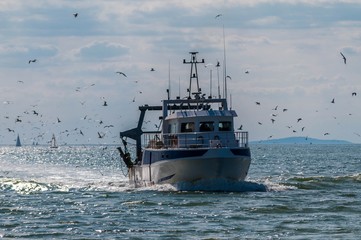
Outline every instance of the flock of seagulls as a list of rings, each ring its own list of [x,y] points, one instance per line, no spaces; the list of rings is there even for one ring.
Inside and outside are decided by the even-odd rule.
[[[2,116],[6,119],[5,126],[6,131],[13,137],[14,141],[17,133],[20,133],[20,137],[24,132],[29,132],[30,128],[32,136],[25,136],[25,142],[37,144],[37,143],[44,144],[50,141],[52,132],[49,132],[49,129],[56,129],[55,131],[59,143],[59,138],[64,144],[68,143],[66,137],[73,137],[73,140],[83,143],[92,139],[105,139],[106,135],[110,139],[114,138],[117,143],[118,137],[118,132],[113,134],[111,129],[115,128],[114,125],[108,122],[114,120],[118,121],[117,119],[107,120],[103,120],[102,111],[100,108],[109,106],[108,101],[102,96],[102,103],[99,102],[99,109],[98,111],[94,105],[88,105],[89,100],[80,102],[80,107],[86,111],[91,111],[91,114],[87,114],[79,117],[79,127],[69,128],[70,123],[68,119],[62,119],[61,116],[52,116],[52,114],[42,114],[43,111],[40,104],[35,104],[28,106],[26,110],[22,111],[14,116],[12,105],[15,104],[15,101],[4,101],[3,103],[4,107]],[[82,87],[75,87],[75,93],[79,94],[96,85],[91,83],[90,85]],[[31,58],[27,63],[31,65],[39,62],[37,58]],[[125,77],[128,77],[124,72],[118,71],[116,73]],[[26,81],[18,80],[17,83],[26,85]],[[75,12],[73,15],[74,19],[79,17],[79,13]],[[83,114],[81,113],[75,112],[72,114]],[[97,131],[93,132],[94,127]],[[0,138],[4,137],[1,133]]]
[[[65,130],[59,133],[68,135],[77,134],[85,137],[83,130],[78,127],[71,130]],[[270,120],[272,124],[276,124],[279,114],[279,110],[278,105],[273,108]],[[31,115],[41,118],[43,114],[39,114],[39,109],[33,109],[29,111],[33,114]],[[107,133],[105,133],[102,131],[96,131],[96,137],[103,140]],[[19,115],[15,117],[15,124],[23,124],[23,117]],[[128,78],[127,74],[122,71],[116,71],[115,73],[123,77]],[[40,126],[34,126],[34,129],[40,130],[46,123],[40,120]],[[340,54],[344,64],[347,64],[347,58],[341,51]],[[87,87],[81,88],[80,87],[76,88],[76,92],[80,92],[86,88],[94,86],[96,84],[93,84]],[[114,128],[114,124],[108,124],[103,126],[103,129],[107,129]],[[92,120],[97,123],[98,127],[103,125],[105,123],[101,120],[96,120]],[[58,116],[53,124],[62,124],[63,122]],[[28,60],[28,64],[37,63],[38,61],[36,58]],[[10,133],[15,134],[15,130],[7,126],[6,130]],[[304,118],[300,117],[294,120],[297,124],[302,122]],[[108,106],[108,102],[103,98],[103,102],[101,106],[106,107]],[[88,121],[91,119],[87,114],[81,120]],[[293,134],[298,131],[291,126],[287,126],[287,128],[292,129]],[[79,14],[80,13],[76,12],[72,14],[74,18],[78,18]],[[283,114],[289,110],[286,108],[282,108],[281,111]],[[215,19],[220,18],[223,14],[216,14]],[[256,106],[261,106],[261,101],[256,101]],[[45,133],[39,133],[38,138],[43,137]],[[80,105],[85,106],[86,101],[82,101]],[[305,129],[305,126],[300,127],[302,133]],[[352,92],[352,96],[357,96],[357,92]],[[243,124],[237,129],[239,130],[243,130]],[[326,132],[322,135],[326,136],[331,134],[328,132]],[[331,101],[332,104],[335,104],[335,97]],[[149,71],[153,72],[156,70],[152,67]],[[246,74],[250,74],[249,69],[244,72]],[[258,121],[258,125],[263,125],[262,121]],[[8,101],[5,101],[4,104],[12,104]],[[24,114],[29,114],[29,112],[25,110]],[[221,66],[220,65],[219,61],[216,66],[217,67]],[[226,78],[232,79],[231,76],[226,76]],[[9,115],[4,118],[10,119]],[[17,81],[20,83],[25,83],[22,81]],[[135,102],[135,96],[132,101]],[[140,90],[139,93],[143,93]],[[273,137],[271,135],[269,138]]]
[[[296,127],[292,126],[292,124],[285,126],[286,127],[292,131],[292,133],[304,132],[306,128],[306,126],[300,126],[296,124],[302,124],[304,118],[300,117],[296,119],[295,120]],[[270,119],[271,124],[276,124],[277,122],[277,118],[278,118],[280,114],[279,110],[278,112],[276,111],[280,109],[278,105],[273,108],[272,107],[272,111]],[[341,52],[340,53],[344,64],[346,64],[347,63],[347,59],[345,55]],[[328,136],[332,134],[328,131],[325,131],[321,134],[324,136]],[[256,106],[262,107],[260,101],[255,101]],[[336,102],[335,98],[332,98],[330,102],[332,104],[336,104]],[[357,96],[357,92],[352,92],[350,96],[355,97]],[[287,108],[283,108],[281,112],[283,113],[289,110]],[[263,125],[263,121],[257,121],[258,126],[259,125]],[[243,129],[243,125],[241,125],[238,129],[238,130],[242,130]],[[361,134],[357,133],[353,133],[356,135],[360,137],[361,137]],[[273,137],[273,135],[271,135],[267,138],[269,139]],[[348,115],[352,115],[350,112]],[[336,119],[336,117],[333,118]]]
[[[28,137],[29,141],[43,143],[51,139],[46,139],[47,135],[53,134],[49,132],[43,132],[43,129],[47,129],[51,126],[56,126],[55,128],[59,129],[57,133],[63,140],[65,145],[67,141],[63,138],[71,136],[76,141],[81,141],[93,139],[103,139],[101,140],[112,138],[114,142],[118,142],[118,132],[113,133],[111,129],[115,128],[114,125],[103,120],[101,112],[113,110],[109,106],[108,100],[101,96],[101,103],[99,103],[99,107],[104,109],[95,110],[93,104],[90,108],[88,105],[89,100],[85,101],[80,101],[81,107],[84,109],[91,108],[92,114],[85,114],[79,117],[80,121],[84,121],[78,124],[82,127],[77,127],[70,129],[62,129],[62,126],[69,125],[69,121],[56,116],[51,116],[39,113],[42,112],[40,105],[31,105],[31,108],[24,111],[22,113],[12,117],[10,113],[5,109],[5,118],[8,122],[8,125],[5,130],[14,137],[16,133],[26,132],[30,127],[33,131],[35,136]],[[95,87],[95,83],[89,85],[75,88],[75,92],[78,94],[85,93],[90,87]],[[116,74],[127,79],[128,75],[123,71],[115,71]],[[32,65],[39,62],[36,58],[28,59],[28,64]],[[9,101],[3,101],[4,105],[11,105],[15,102]],[[79,18],[79,12],[75,12],[71,15],[75,18]],[[99,130],[91,133],[92,129],[91,124],[93,124],[93,127]],[[149,72],[155,72],[155,68],[153,67],[149,68]],[[27,85],[21,79],[17,83]],[[136,101],[136,97],[129,101],[133,103]],[[136,94],[142,94],[142,91],[137,90]],[[83,137],[88,137],[88,139],[81,138]],[[118,122],[118,119],[112,119],[115,120]]]

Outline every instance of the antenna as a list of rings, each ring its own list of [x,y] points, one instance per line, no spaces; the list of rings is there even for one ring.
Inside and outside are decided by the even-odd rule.
[[[217,66],[216,64],[217,71],[218,85],[218,98],[221,98],[220,87],[219,73],[219,69],[220,65],[219,61],[217,59]]]
[[[181,94],[180,85],[181,85],[180,82],[180,78],[179,76],[178,83],[179,91],[179,95],[178,95],[180,99]]]
[[[230,92],[230,109],[232,109],[232,94]]]
[[[210,69],[210,93],[209,98],[212,98],[212,69]]]
[[[169,59],[168,72],[168,87],[169,91],[168,92],[168,101],[170,99],[171,95],[171,82],[170,67],[170,61]]]
[[[224,23],[223,26],[223,37],[224,57],[223,61],[224,67],[224,96],[226,100],[227,98],[227,79],[226,75],[227,77],[226,68],[226,51],[225,38]]]

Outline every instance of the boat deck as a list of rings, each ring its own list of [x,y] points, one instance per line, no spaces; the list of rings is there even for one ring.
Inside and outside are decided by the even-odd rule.
[[[172,134],[150,133],[145,133],[143,136],[143,147],[146,148],[158,149],[165,148],[215,148],[232,147],[230,148],[239,147],[248,147],[248,132],[239,131],[233,132],[214,132],[210,133],[200,132],[184,133]]]

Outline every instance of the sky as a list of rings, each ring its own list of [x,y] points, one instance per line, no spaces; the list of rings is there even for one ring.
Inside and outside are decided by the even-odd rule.
[[[186,96],[186,89],[189,83],[189,65],[182,64],[184,59],[190,60],[189,52],[197,50],[199,59],[205,59],[205,64],[198,66],[201,89],[208,94],[217,95],[217,76],[215,66],[218,60],[224,68],[224,45],[226,50],[226,72],[232,78],[227,80],[229,105],[239,113],[234,126],[249,132],[249,140],[254,141],[295,136],[324,139],[339,139],[361,144],[361,2],[354,0],[335,1],[315,0],[290,1],[286,0],[184,0],[180,1],[151,0],[101,0],[0,0],[0,144],[14,144],[18,133],[24,144],[47,144],[55,133],[59,144],[119,144],[119,132],[136,126],[139,115],[138,106],[146,104],[158,106],[167,95],[166,89],[170,87],[171,96]],[[149,114],[146,118],[145,130],[154,130],[159,121],[157,116]],[[340,52],[348,59],[345,65]],[[127,75],[117,74],[119,70]]]

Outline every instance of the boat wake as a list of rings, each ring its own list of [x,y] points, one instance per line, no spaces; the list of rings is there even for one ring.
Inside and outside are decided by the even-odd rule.
[[[179,191],[196,191],[217,192],[267,192],[268,190],[267,186],[263,184],[258,183],[249,181],[233,181],[222,179],[213,179],[211,180],[201,180],[194,182],[183,182],[177,183],[174,187]]]

